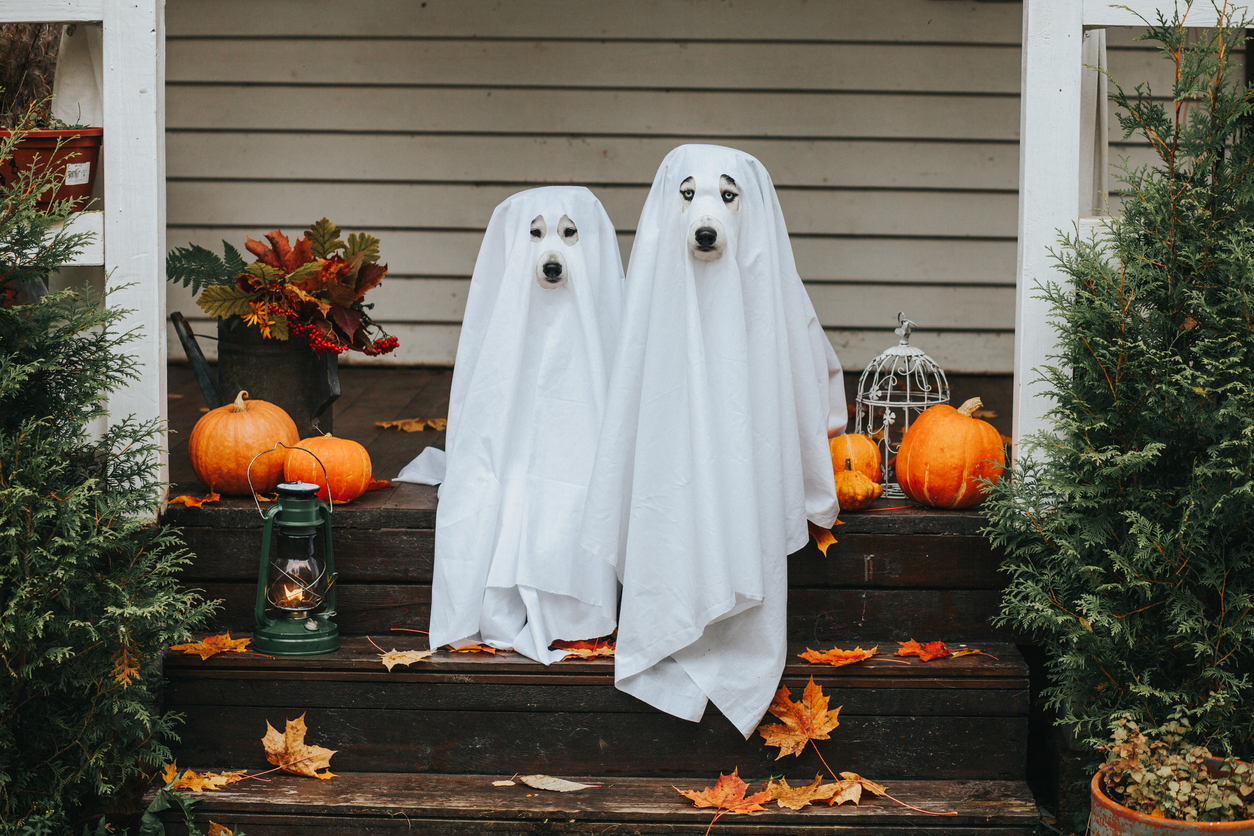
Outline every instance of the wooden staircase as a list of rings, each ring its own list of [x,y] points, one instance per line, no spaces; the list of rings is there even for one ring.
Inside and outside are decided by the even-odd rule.
[[[614,689],[612,659],[564,661],[547,668],[516,655],[440,654],[409,667],[383,668],[378,650],[425,648],[424,636],[392,628],[425,629],[429,612],[435,489],[404,485],[374,493],[334,513],[342,650],[322,657],[275,659],[249,655],[167,656],[167,706],[188,715],[177,752],[180,767],[267,770],[260,740],[266,727],[305,714],[309,742],[335,749],[330,781],[273,774],[198,796],[198,819],[238,824],[250,835],[380,833],[704,833],[712,817],[674,791],[704,787],[735,767],[750,785],[784,774],[795,787],[826,771],[813,749],[779,761],[757,734],[746,742],[712,706],[700,724],[666,716]],[[1024,780],[1028,726],[1028,671],[1010,636],[988,625],[998,601],[998,559],[978,535],[979,514],[909,509],[847,515],[826,558],[811,545],[790,558],[790,659],[783,680],[796,697],[811,675],[840,710],[840,725],[821,746],[826,763],[888,785],[891,795],[934,816],[866,795],[861,805],[721,816],[714,828],[721,833],[846,834],[1029,834],[1035,830],[1037,811]],[[185,581],[227,602],[216,629],[250,633],[261,523],[252,502],[231,500],[201,509],[170,508],[167,521],[180,525],[196,557]],[[989,654],[906,664],[890,661],[898,639],[973,645]],[[880,658],[841,668],[807,664],[794,654],[835,644],[880,645]],[[493,780],[537,772],[603,785],[569,795],[492,784]]]

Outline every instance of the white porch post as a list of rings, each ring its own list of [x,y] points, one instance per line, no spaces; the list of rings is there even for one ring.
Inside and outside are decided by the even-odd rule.
[[[110,291],[109,303],[131,310],[124,327],[140,329],[140,337],[126,348],[141,363],[141,378],[109,398],[110,421],[120,421],[131,415],[140,420],[166,419],[167,392],[164,258],[166,253],[164,0],[103,0],[103,72],[105,181],[104,218],[105,267]],[[161,479],[168,475],[168,444],[162,444]]]

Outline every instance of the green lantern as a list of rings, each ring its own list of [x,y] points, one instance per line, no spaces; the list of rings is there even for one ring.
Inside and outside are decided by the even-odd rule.
[[[277,485],[278,498],[273,507],[265,514],[255,607],[256,627],[252,646],[256,651],[272,655],[313,655],[331,652],[339,648],[338,627],[330,620],[336,613],[335,573],[331,532],[331,508],[316,497],[319,485],[296,482]]]

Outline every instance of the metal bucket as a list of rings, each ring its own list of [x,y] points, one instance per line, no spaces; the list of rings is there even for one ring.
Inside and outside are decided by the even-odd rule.
[[[337,355],[329,352],[321,355],[314,352],[303,339],[279,340],[263,338],[257,326],[248,326],[237,316],[218,321],[218,364],[216,382],[183,316],[175,311],[171,317],[210,409],[230,400],[241,390],[248,390],[250,399],[264,400],[280,407],[292,418],[302,439],[318,434],[333,432],[331,404],[340,396]]]

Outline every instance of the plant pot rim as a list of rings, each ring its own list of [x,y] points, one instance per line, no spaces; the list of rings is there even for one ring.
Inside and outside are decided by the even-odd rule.
[[[1153,817],[1126,807],[1114,801],[1105,794],[1103,786],[1105,776],[1110,770],[1110,765],[1104,765],[1093,776],[1090,785],[1092,803],[1094,807],[1101,807],[1120,817],[1147,828],[1157,828],[1146,832],[1169,832],[1192,833],[1204,832],[1227,833],[1249,833],[1253,819],[1246,819],[1224,822],[1187,821],[1183,820]]]
[[[6,129],[0,129],[0,136],[7,137],[15,133],[21,133],[27,138],[66,138],[77,137],[90,138],[103,136],[103,127],[86,127],[82,128],[56,129],[31,129],[17,132]]]

